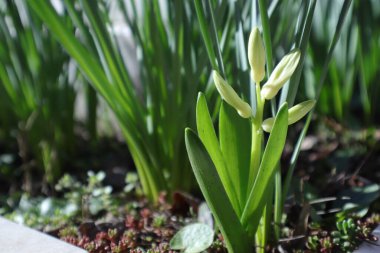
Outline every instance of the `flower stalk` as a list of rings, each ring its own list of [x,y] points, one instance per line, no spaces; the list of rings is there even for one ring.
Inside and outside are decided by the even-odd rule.
[[[261,91],[260,83],[256,83],[255,88],[256,86],[256,93],[257,109],[256,116],[251,121],[252,128],[251,153],[250,170],[248,187],[248,191],[250,190],[252,185],[254,184],[254,180],[257,176],[260,163],[263,141],[263,131],[261,126],[263,119],[263,113],[265,101],[266,100],[262,99],[260,89]]]

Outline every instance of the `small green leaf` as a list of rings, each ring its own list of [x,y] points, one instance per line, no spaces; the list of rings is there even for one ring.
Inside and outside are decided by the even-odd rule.
[[[188,225],[183,228],[176,233],[170,242],[170,248],[174,250],[184,250],[183,253],[198,253],[203,251],[210,247],[213,242],[214,232],[212,228],[207,225],[200,223],[196,223],[194,224]]]
[[[207,225],[211,227],[214,227],[214,222],[211,211],[208,206],[206,202],[203,202],[199,205],[198,210],[198,215],[197,219],[199,223],[202,223]]]

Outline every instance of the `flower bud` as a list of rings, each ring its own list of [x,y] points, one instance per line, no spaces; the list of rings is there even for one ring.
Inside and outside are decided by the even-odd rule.
[[[231,86],[221,77],[217,71],[213,70],[213,77],[216,87],[222,98],[224,100],[230,105],[236,109],[240,116],[244,118],[248,118],[252,116],[252,112],[251,108],[248,103],[244,102],[237,94]]]
[[[290,125],[298,121],[306,115],[315,105],[316,101],[314,100],[308,100],[294,106],[288,110],[288,125]],[[274,118],[272,117],[267,119],[262,123],[262,127],[265,132],[271,132],[274,122]]]
[[[266,132],[270,133],[273,127],[275,117],[274,119],[274,117],[270,117],[270,118],[265,119],[262,124],[262,129]]]
[[[265,51],[262,39],[259,30],[256,26],[251,32],[248,43],[248,57],[249,63],[251,67],[251,76],[253,80],[257,83],[261,82],[263,79],[265,75],[265,61],[266,63]]]
[[[261,95],[268,100],[273,98],[287,81],[288,81],[294,72],[299,62],[301,52],[299,50],[295,50],[284,56],[272,73],[267,81],[264,85],[261,91]]]
[[[288,111],[289,114],[288,119],[289,123],[288,124],[290,125],[298,121],[306,115],[315,105],[316,101],[314,100],[307,100],[290,108]]]

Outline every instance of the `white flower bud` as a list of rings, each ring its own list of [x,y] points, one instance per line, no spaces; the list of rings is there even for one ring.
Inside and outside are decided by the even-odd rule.
[[[248,103],[244,102],[237,94],[231,86],[221,77],[217,71],[213,70],[213,77],[216,87],[222,98],[224,100],[230,105],[236,109],[240,116],[244,118],[248,118],[252,116],[252,110]]]
[[[262,39],[259,30],[256,26],[251,32],[248,43],[248,57],[249,63],[251,67],[251,76],[253,80],[257,83],[261,82],[264,78],[265,74],[265,64],[266,60],[265,51]]]
[[[288,119],[289,123],[288,124],[290,125],[298,121],[306,115],[315,105],[316,101],[314,100],[307,100],[290,108],[288,111],[289,114]]]
[[[298,121],[306,115],[315,105],[316,101],[314,100],[308,100],[294,106],[288,110],[288,125],[290,125]],[[274,118],[272,117],[263,121],[262,126],[263,130],[266,132],[271,132],[274,122]]]
[[[274,119],[274,117],[270,117],[270,118],[265,119],[262,124],[262,129],[266,132],[270,133],[273,127],[275,117]]]
[[[299,50],[295,50],[288,54],[283,57],[272,73],[267,81],[262,88],[261,94],[264,98],[268,100],[273,98],[283,86],[290,78],[294,72],[299,63],[300,55],[301,54]]]

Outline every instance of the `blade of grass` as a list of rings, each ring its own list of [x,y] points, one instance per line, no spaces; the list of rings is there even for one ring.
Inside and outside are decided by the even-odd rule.
[[[219,68],[221,75],[225,78],[226,76],[223,61],[222,57],[220,44],[219,41],[218,34],[216,26],[215,21],[213,10],[213,8],[211,4],[211,1],[206,1],[206,9],[208,13],[209,13],[211,18],[212,38],[214,42],[214,47],[217,54],[216,54]]]
[[[316,4],[316,0],[314,0],[309,2],[306,16],[304,16],[305,20],[299,27],[302,30],[297,30],[296,35],[296,40],[299,35],[300,40],[296,42],[295,46],[299,48],[301,52],[300,60],[298,65],[294,73],[288,83],[284,85],[281,92],[280,103],[288,102],[290,107],[294,105],[295,98],[297,93],[305,58],[307,53],[307,47],[309,40],[312,23],[313,18]]]
[[[215,53],[213,48],[212,41],[207,25],[206,20],[205,14],[204,14],[201,0],[194,0],[195,7],[202,35],[203,39],[204,39],[204,43],[206,47],[209,59],[213,69],[218,70],[221,74],[221,69],[218,68],[218,66]]]

